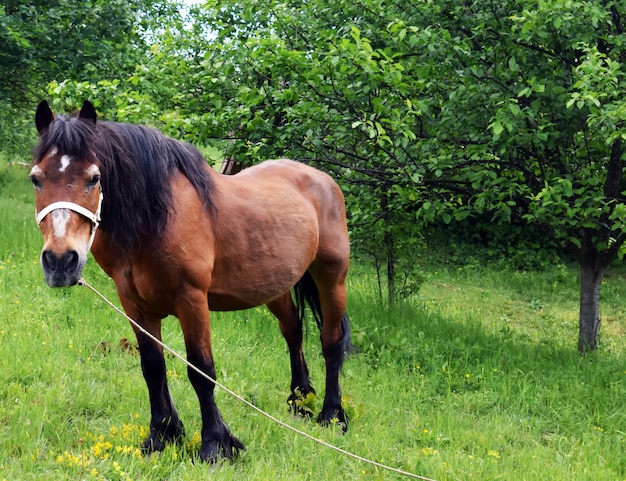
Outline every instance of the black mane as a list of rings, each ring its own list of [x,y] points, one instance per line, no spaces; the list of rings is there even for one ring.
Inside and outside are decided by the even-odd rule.
[[[215,189],[212,178],[205,166],[206,161],[195,147],[165,136],[156,130],[143,126],[109,122],[93,122],[87,119],[59,116],[43,132],[35,152],[35,163],[40,162],[44,154],[53,147],[57,147],[59,153],[92,161],[99,165],[104,196],[102,211],[101,229],[112,237],[113,241],[124,249],[136,249],[144,242],[151,242],[159,239],[167,223],[169,211],[174,209],[172,199],[171,178],[180,172],[187,177],[198,193],[206,210],[210,211],[213,206],[211,196]]]

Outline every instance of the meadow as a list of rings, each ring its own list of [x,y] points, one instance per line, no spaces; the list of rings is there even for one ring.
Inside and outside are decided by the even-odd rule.
[[[603,286],[600,350],[581,358],[576,351],[578,304],[578,273],[574,266],[557,265],[538,272],[513,271],[472,263],[464,265],[439,263],[423,254],[423,284],[418,294],[391,309],[379,300],[374,272],[363,262],[355,258],[349,282],[349,305],[355,350],[346,362],[342,378],[344,400],[353,418],[348,433],[322,428],[309,419],[292,419],[287,410],[289,363],[286,347],[274,319],[265,308],[212,315],[214,350],[219,381],[279,419],[352,453],[434,480],[530,480],[607,481],[626,480],[626,274],[622,268],[613,268]],[[210,466],[193,459],[199,444],[199,409],[183,363],[167,355],[171,391],[188,433],[184,441],[148,458],[137,450],[148,429],[149,404],[130,325],[86,288],[50,289],[45,285],[38,262],[42,239],[35,222],[32,192],[25,167],[2,165],[0,174],[0,480],[391,480],[410,479],[344,456],[280,427],[219,390],[216,399],[226,422],[248,448],[233,462]],[[323,365],[317,331],[311,322],[304,347],[315,388],[323,390]],[[84,277],[117,304],[113,284],[90,258]],[[163,339],[178,352],[185,352],[177,319],[165,321]]]

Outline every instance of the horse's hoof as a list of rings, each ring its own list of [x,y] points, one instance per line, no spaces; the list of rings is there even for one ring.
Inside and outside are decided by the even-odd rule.
[[[320,424],[325,427],[330,426],[337,426],[341,428],[343,434],[347,433],[349,419],[342,407],[338,409],[328,409],[322,410],[318,416],[317,421]]]
[[[177,420],[176,422],[171,422],[164,425],[166,426],[159,429],[151,428],[149,435],[142,444],[141,451],[148,455],[155,452],[162,452],[165,448],[166,444],[180,441],[185,435],[185,430],[181,421]]]
[[[146,438],[142,444],[140,449],[143,454],[148,455],[153,454],[151,453],[159,452],[163,451],[165,447],[165,443],[158,437],[154,437],[150,436]]]
[[[230,433],[226,433],[221,440],[215,440],[207,442],[203,442],[199,453],[199,457],[201,461],[214,464],[222,460],[227,460],[231,461],[236,457],[240,451],[245,449],[243,443]]]
[[[299,390],[297,390],[290,395],[287,401],[289,408],[289,412],[296,417],[309,418],[313,417],[315,405],[315,392],[312,388],[306,395]]]

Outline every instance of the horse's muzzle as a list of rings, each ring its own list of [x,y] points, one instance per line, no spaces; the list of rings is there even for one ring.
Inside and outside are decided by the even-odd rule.
[[[67,287],[77,284],[78,280],[80,279],[85,262],[76,250],[69,250],[59,255],[49,250],[44,250],[41,255],[41,265],[47,284],[51,287]]]

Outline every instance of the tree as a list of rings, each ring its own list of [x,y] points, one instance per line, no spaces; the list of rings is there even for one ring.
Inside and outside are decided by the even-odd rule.
[[[578,258],[581,269],[579,351],[596,348],[599,328],[599,293],[604,270],[619,253],[625,239],[623,174],[626,107],[621,97],[625,87],[623,5],[619,2],[552,1],[548,2],[436,2],[383,8],[382,2],[355,2],[360,15],[347,8],[347,23],[336,23],[336,35],[328,27],[316,37],[299,22],[295,26],[288,15],[276,15],[272,48],[263,49],[267,36],[253,44],[250,61],[266,80],[262,97],[285,117],[284,138],[300,139],[299,148],[336,166],[342,158],[352,170],[383,181],[404,198],[404,209],[416,208],[421,219],[461,219],[475,212],[492,212],[494,221],[508,221],[514,216],[541,225],[551,238]],[[294,38],[327,38],[305,49],[292,46]],[[309,119],[325,119],[308,125],[307,135],[296,135],[290,124],[305,125]],[[326,12],[315,4],[306,19],[323,18]],[[263,131],[269,143],[277,140],[268,127]],[[335,7],[333,21],[338,22],[343,5]],[[287,97],[290,103],[279,108],[274,106]],[[262,115],[263,125],[277,115]]]
[[[12,145],[20,151],[28,141],[19,134],[27,130],[20,125],[27,120],[31,124],[32,108],[46,93],[49,82],[54,81],[72,80],[84,82],[95,82],[102,79],[127,78],[134,70],[137,63],[143,63],[147,48],[146,39],[160,30],[165,18],[171,18],[176,11],[176,5],[170,2],[149,2],[145,0],[116,1],[92,0],[77,2],[66,0],[42,1],[8,0],[0,4],[0,115],[12,123],[3,122],[0,128],[3,150]]]
[[[437,17],[456,40],[455,56],[450,50],[447,59],[453,58],[457,76],[449,71],[449,100],[444,107],[458,117],[467,116],[472,122],[447,121],[441,124],[444,131],[453,132],[454,156],[436,156],[436,161],[424,173],[424,181],[436,185],[437,168],[446,180],[453,179],[467,190],[462,200],[478,211],[491,210],[497,220],[517,216],[539,225],[564,249],[577,257],[581,270],[580,320],[578,348],[582,352],[596,348],[598,339],[600,286],[606,266],[618,256],[625,240],[623,183],[625,161],[623,142],[626,138],[626,106],[621,98],[626,82],[624,66],[624,4],[619,2],[579,2],[553,1],[534,4],[502,2],[496,15],[493,6],[481,10],[477,4],[444,8]],[[473,112],[484,112],[483,122]],[[447,208],[451,203],[445,199],[442,203]]]
[[[146,68],[135,72],[126,98],[143,97],[161,116],[156,119],[201,145],[215,138],[224,140],[226,154],[249,164],[269,157],[288,156],[318,164],[343,179],[355,233],[383,240],[385,247],[402,245],[389,237],[401,236],[417,223],[444,222],[489,214],[494,222],[526,221],[544,230],[547,240],[577,256],[581,269],[579,351],[584,352],[597,347],[599,322],[599,290],[604,270],[621,252],[626,233],[623,173],[626,109],[622,98],[625,85],[624,4],[616,0],[468,1],[407,2],[374,0],[302,1],[215,1],[192,10],[192,20],[169,41],[160,42]],[[394,249],[388,252],[388,273],[394,274]],[[169,96],[143,92],[148,88],[177,93]],[[116,103],[125,98],[116,87]]]

